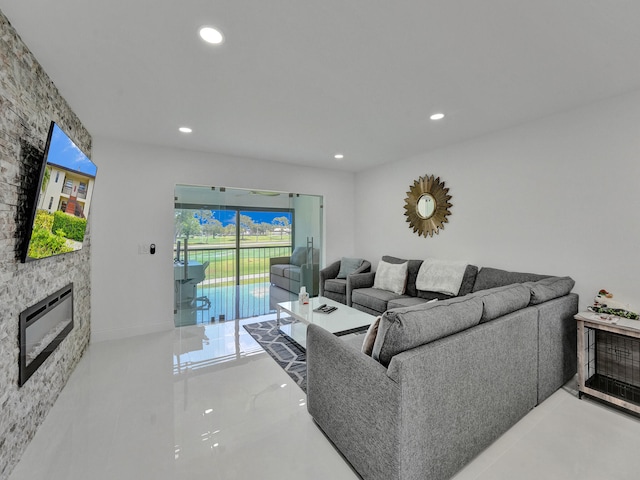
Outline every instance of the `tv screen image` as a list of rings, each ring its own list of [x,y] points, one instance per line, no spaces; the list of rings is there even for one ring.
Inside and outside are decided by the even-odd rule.
[[[96,165],[88,158],[55,122],[51,122],[40,174],[39,187],[27,232],[28,238],[27,247],[22,258],[24,262],[79,250],[83,244],[97,169]]]

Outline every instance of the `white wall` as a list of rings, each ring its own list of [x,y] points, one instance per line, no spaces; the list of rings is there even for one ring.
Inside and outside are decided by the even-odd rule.
[[[640,239],[640,91],[400,162],[391,163],[356,175],[327,169],[319,169],[123,143],[95,137],[92,157],[99,167],[92,207],[92,340],[96,341],[173,328],[173,285],[172,276],[173,190],[176,183],[300,192],[324,196],[325,264],[346,255],[364,256],[375,264],[384,253],[407,258],[435,257],[466,260],[477,265],[574,277],[583,308],[601,287],[613,292],[617,298],[640,308],[638,243]],[[420,237],[409,229],[402,206],[411,182],[425,173],[440,176],[451,190],[453,208],[444,230],[432,238]],[[153,243],[158,247],[157,255],[138,255],[138,243]]]
[[[284,164],[117,142],[102,138],[94,138],[92,159],[98,166],[91,216],[92,260],[92,341],[100,341],[173,328],[173,204],[175,184],[210,185],[324,195],[325,259],[329,262],[342,256],[354,254],[354,174],[335,170],[300,167]],[[156,255],[138,255],[138,245],[156,243]]]
[[[586,107],[400,162],[390,164],[356,175],[356,242],[358,252],[376,264],[382,254],[391,254],[404,258],[434,257],[466,260],[479,266],[489,266],[513,270],[572,276],[576,281],[575,291],[581,295],[580,307],[588,306],[599,289],[604,288],[614,293],[616,298],[640,308],[640,256],[638,250],[640,242],[640,91]],[[415,179],[426,174],[434,174],[446,182],[452,196],[452,213],[444,230],[432,238],[419,237],[410,230],[403,209],[406,193]],[[455,128],[455,118],[446,118],[452,124],[447,128]]]

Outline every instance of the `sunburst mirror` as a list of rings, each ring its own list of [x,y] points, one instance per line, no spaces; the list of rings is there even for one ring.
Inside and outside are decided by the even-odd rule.
[[[445,187],[445,183],[440,181],[440,177],[428,176],[425,175],[414,182],[407,193],[404,206],[406,219],[413,231],[425,237],[438,234],[440,229],[444,229],[444,223],[448,223],[447,216],[451,214],[449,209],[452,205],[450,201],[452,197],[448,193],[449,189]]]

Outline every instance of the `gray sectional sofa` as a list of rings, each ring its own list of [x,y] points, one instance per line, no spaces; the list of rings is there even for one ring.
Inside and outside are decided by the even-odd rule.
[[[406,260],[390,256],[383,256],[381,260],[393,264],[408,263],[405,292],[401,294],[374,288],[376,272],[361,273],[349,275],[347,289],[347,305],[373,315],[379,315],[390,309],[419,305],[434,299],[442,300],[453,297],[440,292],[419,290],[416,286],[416,281],[422,260]],[[510,272],[503,270],[485,267],[478,279],[479,267],[472,265],[468,265],[465,270],[460,289],[457,296],[462,296],[480,290],[511,283],[540,280],[548,276],[529,273]]]
[[[578,295],[571,293],[574,283],[570,277],[542,277],[491,269],[479,269],[470,294],[429,303],[388,310],[380,317],[371,356],[361,352],[362,334],[348,342],[312,324],[307,330],[307,408],[315,421],[364,480],[448,479],[531,410],[576,374],[576,325],[573,317],[578,307]],[[370,327],[368,341],[374,329]]]

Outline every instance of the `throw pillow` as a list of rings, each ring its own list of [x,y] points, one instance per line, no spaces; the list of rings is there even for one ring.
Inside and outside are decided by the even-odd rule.
[[[422,260],[408,260],[386,255],[380,259],[388,263],[395,264],[400,264],[408,261],[407,274],[407,279],[406,283],[405,294],[413,297],[417,296],[417,292],[415,284],[418,272],[420,267],[422,263]]]
[[[404,293],[406,285],[408,262],[406,262],[399,264],[391,264],[380,260],[375,276],[373,288],[390,291],[397,294],[401,295]]]
[[[301,266],[307,261],[307,248],[303,247],[296,247],[292,253],[290,258],[290,262],[292,265]]]
[[[381,317],[379,315],[369,327],[365,335],[362,347],[362,352],[367,355],[371,356],[373,349],[374,343],[376,338]]]
[[[364,260],[360,258],[354,258],[342,257],[339,272],[336,278],[341,279],[346,279],[348,275],[349,275],[356,271],[362,264]]]
[[[461,286],[468,263],[461,261],[451,261],[428,258],[423,261],[419,270],[416,282],[416,288],[420,291],[430,291],[453,296],[457,296]]]

